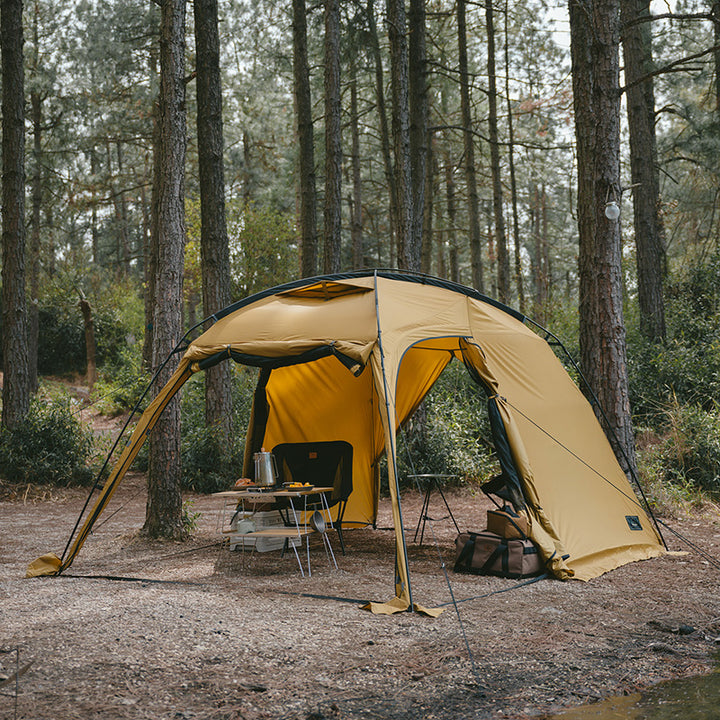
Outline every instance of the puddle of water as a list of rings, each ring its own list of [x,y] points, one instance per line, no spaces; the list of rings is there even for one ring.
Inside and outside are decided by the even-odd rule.
[[[645,693],[609,699],[595,704],[572,709],[548,718],[547,720],[678,720],[718,720],[720,716],[720,670],[709,675],[677,680],[659,684]]]

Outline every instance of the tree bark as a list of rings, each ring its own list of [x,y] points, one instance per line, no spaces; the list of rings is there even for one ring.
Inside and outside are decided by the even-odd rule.
[[[626,355],[626,344],[622,300],[621,241],[619,222],[607,218],[604,212],[607,199],[620,199],[620,110],[619,71],[620,13],[619,0],[569,0],[571,48],[578,176],[579,275],[580,293],[580,348],[582,369],[610,424],[605,429],[626,472],[636,472],[635,448],[630,412]]]
[[[87,362],[86,367],[86,381],[91,391],[97,380],[96,345],[93,314],[91,305],[81,293],[80,299],[78,303],[83,316]]]
[[[2,343],[4,371],[2,421],[3,427],[12,430],[23,421],[29,409],[31,389],[28,356],[28,330],[25,264],[25,219],[24,90],[22,0],[0,0],[0,34],[2,77],[2,316],[3,322]]]
[[[355,75],[355,71],[353,67],[353,78],[351,84],[351,106],[350,110],[351,120],[352,146],[352,191],[351,214],[351,239],[353,262],[353,268],[358,269],[364,267],[363,238],[361,170],[360,159],[359,124],[357,94],[357,83]]]
[[[655,125],[655,103],[653,77],[640,80],[652,70],[652,44],[650,22],[632,23],[636,19],[650,16],[650,0],[622,0],[621,15],[623,26],[623,47],[625,82],[627,86],[627,107],[630,153],[638,290],[641,329],[650,339],[662,341],[666,336],[663,286],[665,265],[664,235],[660,209],[659,179]]]
[[[466,0],[457,0],[458,41],[458,62],[460,78],[461,106],[465,159],[464,166],[468,197],[468,211],[472,274],[473,285],[480,293],[484,292],[482,253],[479,214],[479,206],[475,168],[474,142],[472,126],[470,95],[470,88],[467,53]]]
[[[159,97],[152,114],[153,125],[152,146],[152,181],[150,205],[150,229],[145,250],[144,274],[145,282],[144,306],[145,324],[145,331],[142,355],[144,368],[152,371],[153,366],[154,328],[155,289],[157,276],[158,257],[159,195],[161,176],[162,141],[161,137]]]
[[[494,13],[492,4],[493,0],[486,0],[487,65],[488,73],[488,127],[491,162],[491,169],[493,193],[493,212],[497,254],[497,267],[498,299],[504,303],[510,303],[510,271],[503,203],[503,196],[500,160],[497,109],[497,93],[495,51]]]
[[[715,89],[716,111],[716,122],[720,123],[720,0],[710,0],[711,12],[713,18],[714,36],[714,46],[716,49],[713,55],[714,61]]]
[[[376,23],[374,13],[374,0],[368,0],[366,11],[369,36],[375,76],[375,91],[378,116],[384,174],[389,197],[390,239],[391,254],[393,249],[397,247],[398,237],[397,221],[398,217],[397,204],[397,196],[394,190],[394,170],[391,151],[390,133],[388,126],[384,87],[384,74]]]
[[[341,220],[342,198],[341,194],[342,174],[340,57],[340,19],[339,0],[325,0],[325,73],[324,78],[325,100],[325,136],[326,164],[324,222],[324,273],[338,273],[341,268]]]
[[[456,233],[456,210],[455,197],[456,193],[454,176],[455,170],[449,154],[446,150],[445,161],[445,172],[446,194],[447,216],[448,227],[447,232],[447,237],[449,252],[450,278],[453,282],[460,282],[460,273],[458,253]]]
[[[407,29],[404,0],[388,0],[387,7],[388,34],[390,46],[392,103],[392,132],[394,143],[395,186],[397,214],[397,251],[398,265],[401,269],[414,270],[419,269],[419,258],[416,266],[413,248],[413,197],[412,170],[410,150],[410,126]]]
[[[434,200],[436,193],[436,177],[437,165],[436,150],[433,137],[430,132],[428,135],[425,180],[424,216],[422,230],[420,268],[423,274],[430,274],[432,269],[432,259],[434,239],[434,232],[433,228],[435,207]],[[443,276],[438,269],[438,276]]]
[[[158,202],[158,251],[153,322],[153,367],[158,368],[164,363],[180,338],[182,329],[182,304],[183,256],[185,229],[184,218],[184,171],[186,141],[184,56],[185,0],[162,0],[160,38],[160,97],[159,104],[160,150]],[[144,531],[152,537],[184,538],[186,534],[182,521],[180,438],[180,405],[178,395],[168,405],[151,433],[148,496]],[[157,379],[158,388],[166,383],[178,362],[173,357],[160,372]]]
[[[513,230],[514,262],[514,272],[517,294],[518,308],[521,313],[525,313],[525,291],[522,267],[517,188],[514,154],[515,154],[513,113],[509,84],[511,71],[509,53],[508,15],[509,15],[508,0],[505,0],[504,31],[505,46],[504,50],[505,68],[505,86],[508,120],[508,153]]]
[[[305,0],[293,0],[293,62],[296,121],[298,137],[298,154],[300,197],[301,273],[303,277],[311,277],[317,273],[318,246],[317,223],[317,206],[313,123],[307,47],[307,29]]]
[[[28,366],[30,389],[33,394],[38,391],[39,311],[40,254],[41,238],[41,211],[43,203],[42,142],[43,120],[43,99],[39,92],[33,91],[31,95],[31,104],[33,135],[33,158],[34,164],[32,180],[32,228],[29,247],[29,286],[30,304],[28,310]],[[35,46],[37,49],[37,14],[33,30],[35,37]]]
[[[231,303],[231,286],[229,244],[226,223],[223,153],[224,149],[220,68],[220,48],[218,28],[218,0],[194,0],[194,19],[196,46],[197,127],[201,212],[201,260],[203,313],[207,318]],[[218,430],[224,448],[230,448],[232,443],[232,390],[231,369],[228,362],[223,362],[205,371],[205,417],[207,426]]]
[[[428,170],[428,91],[426,49],[426,21],[425,0],[410,0],[408,16],[408,29],[409,33],[408,52],[409,71],[408,78],[409,104],[409,128],[412,192],[410,246],[410,269],[417,271],[422,269],[423,246],[427,176]]]

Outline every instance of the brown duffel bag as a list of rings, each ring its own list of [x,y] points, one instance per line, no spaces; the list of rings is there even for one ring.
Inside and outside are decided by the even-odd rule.
[[[459,534],[455,541],[457,550],[454,571],[483,575],[491,575],[516,579],[536,576],[543,573],[544,569],[541,557],[536,546],[528,539],[520,539],[504,538],[494,533],[488,532],[469,532]]]
[[[514,512],[510,506],[506,506],[502,509],[487,510],[487,530],[505,538],[509,538],[526,539],[528,535],[528,525],[527,518]]]

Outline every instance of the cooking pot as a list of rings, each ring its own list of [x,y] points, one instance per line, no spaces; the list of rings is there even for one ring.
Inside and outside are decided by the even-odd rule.
[[[261,451],[254,454],[255,476],[255,482],[257,486],[268,487],[274,486],[277,482],[278,475],[275,457],[271,452]]]

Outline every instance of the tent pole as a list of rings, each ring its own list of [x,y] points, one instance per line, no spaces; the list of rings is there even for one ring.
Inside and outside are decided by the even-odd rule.
[[[409,603],[409,611],[414,612],[414,606],[409,571],[409,565],[402,512],[395,442],[394,423],[394,413],[392,418],[390,414],[388,387],[382,340],[382,333],[379,314],[379,307],[377,277],[377,272],[374,272],[374,283],[376,318],[378,342],[385,400],[385,409],[388,426],[387,435],[390,441],[390,456],[394,477],[400,528],[404,564],[407,576],[407,587]],[[396,535],[399,529],[395,528]]]

